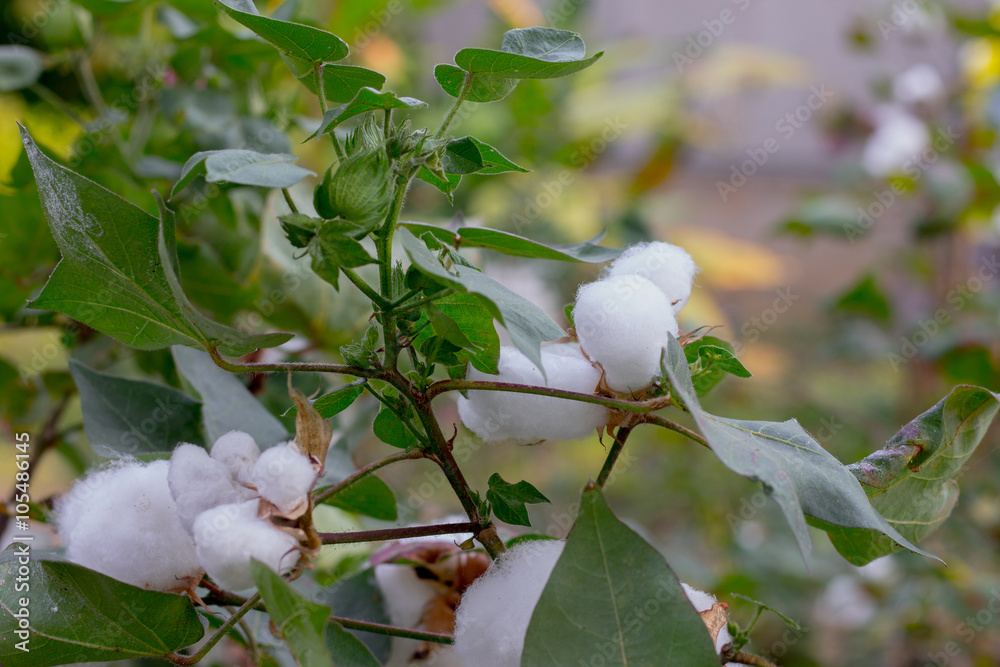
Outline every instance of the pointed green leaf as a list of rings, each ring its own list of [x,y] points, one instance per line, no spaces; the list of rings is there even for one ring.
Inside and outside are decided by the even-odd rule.
[[[335,658],[336,667],[382,667],[382,663],[375,658],[370,648],[358,637],[344,628],[339,624],[331,620],[325,628],[324,637],[330,655]]]
[[[314,409],[316,409],[323,418],[330,418],[340,413],[352,404],[364,392],[364,387],[359,385],[352,384],[340,388],[317,399],[313,404]]]
[[[426,182],[432,185],[446,195],[451,202],[453,198],[452,194],[461,182],[461,175],[446,173],[447,179],[443,179],[433,173],[428,168],[421,166],[417,173],[417,178]]]
[[[511,172],[515,172],[528,173],[530,170],[521,167],[507,158],[498,150],[492,146],[474,137],[469,137],[479,149],[484,166],[477,173],[481,175],[493,175]]]
[[[531,484],[523,480],[514,485],[505,481],[498,473],[494,473],[488,481],[487,499],[490,503],[497,519],[513,525],[530,526],[530,522],[525,504],[550,503],[548,499]]]
[[[234,149],[203,151],[196,153],[185,163],[180,177],[171,192],[171,198],[202,173],[208,183],[223,182],[244,185],[273,188],[288,188],[308,176],[314,176],[315,172],[293,165],[298,157],[288,154],[266,154],[250,150]]]
[[[377,89],[365,87],[360,89],[351,101],[329,110],[324,115],[319,129],[311,135],[309,139],[332,132],[338,125],[355,116],[372,111],[394,109],[411,109],[427,107],[427,103],[411,97],[398,97],[392,92],[388,91],[380,93]]]
[[[398,517],[398,511],[395,496],[386,483],[376,476],[370,474],[349,485],[335,494],[324,499],[321,504],[328,504],[356,514],[360,514],[384,521],[395,521]],[[324,489],[318,489],[315,493],[322,494]]]
[[[518,80],[507,78],[493,77],[485,74],[473,75],[456,66],[448,64],[438,64],[434,71],[435,77],[444,91],[453,97],[458,98],[462,93],[463,86],[469,86],[464,99],[469,102],[486,103],[501,100],[511,93],[517,85]]]
[[[824,523],[839,526],[871,529],[886,535],[901,546],[922,555],[935,558],[917,547],[904,537],[873,508],[860,484],[845,466],[820,446],[794,419],[783,422],[748,421],[723,418],[702,411],[693,386],[686,357],[679,343],[671,335],[664,369],[670,381],[672,398],[679,399],[690,412],[712,450],[727,467],[739,474],[762,483],[766,491],[775,499],[792,529],[803,557],[808,560],[812,547],[805,515]]]
[[[888,300],[878,285],[873,274],[868,274],[852,287],[838,298],[834,305],[837,310],[847,313],[866,316],[879,321],[888,322],[892,316],[891,307]]]
[[[958,499],[959,489],[955,479],[979,444],[1000,407],[1000,396],[986,389],[970,386],[959,386],[933,407],[910,422],[881,449],[848,467],[861,483],[874,507],[909,540],[918,542],[935,530],[950,514]],[[901,549],[893,541],[876,531],[852,528],[826,527],[835,548],[852,564],[861,565]]]
[[[484,373],[497,374],[500,344],[499,338],[494,323],[494,316],[479,296],[466,293],[460,293],[437,299],[434,303],[435,308],[457,325],[462,334],[470,343],[457,354],[458,362],[463,368],[468,362]],[[428,316],[422,313],[420,318],[413,328],[419,332],[413,342],[416,349],[422,349],[425,342],[435,337],[436,330],[430,326],[423,326],[429,322]]]
[[[596,245],[603,238],[603,234],[581,243],[561,245],[557,244],[547,245],[504,231],[486,228],[470,227],[460,227],[456,231],[425,223],[405,222],[402,225],[418,236],[428,233],[445,243],[454,247],[481,247],[512,256],[563,261],[577,261],[591,263],[601,263],[613,260],[621,254],[622,249]]]
[[[383,407],[375,418],[372,426],[374,434],[383,442],[392,446],[404,449],[417,445],[417,441],[415,437],[389,408]]]
[[[455,58],[456,64],[466,72],[512,79],[537,78],[542,79],[561,77],[577,72],[594,64],[604,53],[600,52],[589,58],[585,57],[586,49],[583,41],[578,34],[569,31],[540,27],[512,30],[505,33],[500,50],[470,48],[459,51]]]
[[[251,566],[255,582],[278,633],[287,643],[299,667],[335,667],[324,639],[324,629],[331,612],[329,608],[311,602],[299,594],[282,578],[261,562],[253,560]]]
[[[521,667],[549,667],[553,665],[589,665],[597,655],[601,658],[600,664],[615,667],[675,665],[686,667],[718,667],[719,663],[711,638],[701,618],[688,600],[676,576],[659,552],[611,513],[599,490],[589,487],[584,491],[576,524],[534,610],[526,635]]]
[[[146,590],[129,585],[83,567],[56,559],[39,552],[21,553],[22,545],[14,544],[0,555],[0,663],[8,667],[42,667],[89,662],[117,661],[131,658],[160,657],[200,641],[204,632],[199,616],[187,596]],[[29,598],[27,652],[17,649],[19,624],[15,615],[22,609],[21,598]],[[16,591],[15,578],[30,582],[30,590]],[[29,568],[26,575],[21,568]]]
[[[339,104],[350,102],[362,88],[381,89],[385,82],[385,78],[382,74],[362,67],[346,65],[326,64],[322,66],[324,90],[327,100]],[[315,68],[313,63],[293,56],[282,54],[282,59],[293,75],[312,93],[318,95],[318,88]]]
[[[172,452],[180,442],[205,445],[201,429],[201,402],[171,387],[150,382],[119,377],[97,372],[76,360],[70,359],[69,366],[80,396],[85,432],[93,447],[109,447],[122,454],[134,455]]]
[[[372,567],[338,580],[331,586],[325,589],[325,602],[332,607],[335,615],[373,623],[390,624],[391,620],[386,609],[384,594],[378,586]],[[387,662],[392,644],[390,636],[350,630],[353,635],[363,642],[381,662]]]
[[[698,340],[687,344],[684,349],[695,390],[699,396],[706,394],[728,375],[744,378],[753,376],[736,357],[731,344],[714,337],[706,336]]]
[[[216,0],[217,4],[231,17],[277,48],[284,54],[310,62],[329,62],[341,60],[348,55],[349,49],[346,43],[334,34],[309,26],[268,17],[261,16],[251,0]]]
[[[478,146],[470,136],[450,141],[447,145],[442,161],[446,173],[463,175],[478,172],[485,167],[484,161]]]

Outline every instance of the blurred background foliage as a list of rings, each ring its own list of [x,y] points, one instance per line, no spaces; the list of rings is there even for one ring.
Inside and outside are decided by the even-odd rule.
[[[259,4],[262,11],[329,29],[352,44],[354,62],[387,74],[385,89],[431,102],[412,121],[434,127],[450,102],[434,82],[431,69],[463,46],[492,46],[506,28],[543,25],[576,30],[606,58],[580,75],[541,84],[526,79],[504,103],[465,106],[451,133],[474,134],[535,172],[496,179],[468,176],[452,206],[430,186],[416,185],[405,216],[447,225],[458,219],[553,242],[583,241],[605,231],[610,246],[657,238],[685,246],[703,269],[681,328],[711,325],[736,345],[754,379],[729,379],[706,399],[707,409],[727,416],[776,420],[795,417],[843,462],[859,460],[960,382],[1000,389],[998,122],[1000,118],[1000,13],[985,5],[906,1],[770,8],[750,2],[680,3],[555,0],[286,2]],[[21,121],[50,155],[150,212],[156,210],[152,191],[168,192],[187,158],[200,149],[241,148],[298,154],[302,165],[320,174],[334,156],[329,142],[301,143],[319,123],[320,110],[270,48],[227,19],[207,0],[9,0],[0,10],[0,42],[31,47],[0,62],[6,78],[28,71],[27,86],[5,84],[0,100],[0,443],[12,453],[13,434],[26,429],[45,451],[33,475],[32,494],[44,506],[102,453],[83,436],[79,401],[66,365],[69,354],[102,371],[181,385],[169,353],[130,351],[58,314],[26,308],[58,259],[16,131]],[[663,550],[683,581],[718,592],[739,621],[753,612],[733,592],[762,600],[801,622],[803,631],[789,631],[776,616],[764,616],[750,648],[784,665],[1000,665],[1000,459],[994,428],[961,477],[962,496],[950,520],[923,545],[949,563],[947,568],[911,554],[896,554],[859,570],[842,561],[820,532],[810,568],[803,564],[782,518],[755,485],[731,475],[711,456],[657,429],[635,433],[607,491],[614,509]],[[235,326],[294,331],[298,337],[265,358],[328,359],[366,328],[367,304],[349,285],[338,294],[294,257],[275,219],[285,203],[258,189],[198,183],[176,201],[183,287],[197,305]],[[458,446],[474,449],[467,475],[481,488],[491,472],[537,485],[554,503],[530,507],[535,530],[563,536],[581,485],[599,471],[605,451],[596,440],[517,449],[483,447],[459,427]],[[589,265],[512,261],[485,252],[474,256],[492,276],[539,304],[559,322],[577,284],[594,275]],[[427,466],[386,470],[407,521],[433,520],[459,508],[447,488],[435,488]],[[359,463],[385,450],[368,432],[373,405],[358,404],[338,425]],[[288,407],[283,378],[256,378],[250,387],[276,414]],[[319,567],[328,580],[357,566],[364,548],[326,552]],[[319,518],[333,529],[378,523],[331,510]],[[1,455],[0,492],[9,496],[14,457]],[[296,380],[309,393],[333,380],[308,375]],[[308,210],[311,183],[292,194]],[[457,422],[453,407],[441,401],[441,419]]]

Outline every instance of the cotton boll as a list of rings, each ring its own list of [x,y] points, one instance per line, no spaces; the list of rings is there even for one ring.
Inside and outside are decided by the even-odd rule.
[[[697,612],[701,615],[702,619],[710,633],[715,636],[714,646],[717,653],[721,655],[722,649],[733,640],[728,630],[728,615],[726,611],[727,605],[718,603],[717,599],[710,594],[694,588],[683,582],[681,584],[686,595]],[[728,667],[737,663],[727,663]]]
[[[912,66],[897,76],[893,82],[893,97],[900,103],[909,104],[931,103],[941,98],[945,91],[944,84],[938,71],[933,67],[925,63],[921,63]]]
[[[551,573],[563,550],[565,542],[553,540],[519,542],[493,563],[487,573],[477,579],[464,593],[457,610],[454,650],[465,664],[480,667],[520,667],[524,642],[531,616]]]
[[[473,391],[458,401],[459,414],[466,426],[487,442],[509,441],[520,444],[532,444],[545,440],[578,440],[609,421],[610,415],[604,406],[558,398],[510,392]],[[501,347],[498,375],[489,375],[470,368],[467,378],[473,380],[487,380],[548,387],[584,393],[593,393],[600,379],[600,372],[582,353],[577,343],[544,346],[540,352],[546,376],[522,353],[514,347]]]
[[[607,276],[637,275],[650,281],[662,290],[672,305],[675,314],[681,310],[688,301],[697,267],[689,254],[681,247],[662,242],[639,243],[630,247],[609,266]]]
[[[687,597],[694,607],[699,613],[710,610],[717,601],[715,597],[710,594],[692,587],[685,583],[681,583]]]
[[[578,292],[574,312],[575,329],[581,346],[588,357],[600,363],[604,371],[606,385],[617,392],[635,393],[647,388],[660,373],[660,363],[662,352],[668,341],[668,334],[679,335],[679,328],[667,296],[652,282],[636,275],[628,274],[611,277],[581,286]]]
[[[230,471],[234,479],[241,484],[249,484],[251,471],[261,452],[254,440],[250,435],[241,431],[231,431],[218,438],[211,448],[211,457],[225,465]]]
[[[169,465],[168,482],[181,524],[187,533],[191,534],[194,522],[198,515],[207,510],[220,505],[235,503],[251,499],[253,495],[252,491],[237,484],[226,465],[210,457],[203,448],[190,444],[182,444],[173,451]]]
[[[148,465],[128,460],[111,468],[93,472],[77,482],[68,494],[56,503],[56,517],[59,537],[69,560],[134,586],[161,591],[178,592],[191,588],[200,577],[201,571],[192,541],[179,520],[168,483],[169,463],[159,460]]]
[[[379,588],[382,592],[390,622],[397,627],[414,628],[418,627],[428,604],[439,592],[433,583],[418,577],[416,569],[410,565],[400,564],[379,564],[374,567],[375,578]],[[392,647],[387,667],[403,667],[409,664],[411,658],[418,649],[420,641],[411,639],[393,638]]]
[[[929,135],[926,125],[920,120],[902,108],[894,106],[885,106],[875,111],[876,130],[869,136],[861,158],[862,167],[871,175],[877,177],[884,177],[903,169],[929,146]]]
[[[255,463],[251,473],[251,482],[262,497],[275,505],[281,513],[288,514],[300,511],[308,500],[308,494],[317,478],[317,472],[308,458],[300,453],[293,442],[276,445],[264,451]]]
[[[254,582],[251,567],[251,559],[256,559],[280,574],[288,573],[299,559],[298,542],[296,538],[280,530],[266,521],[257,517],[258,500],[243,503],[222,505],[201,513],[194,524],[194,537],[197,548],[197,557],[205,571],[224,589],[235,592],[254,587]]]

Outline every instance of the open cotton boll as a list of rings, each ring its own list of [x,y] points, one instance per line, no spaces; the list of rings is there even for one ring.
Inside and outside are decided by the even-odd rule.
[[[207,510],[220,505],[236,503],[254,498],[252,491],[236,483],[228,467],[219,461],[212,459],[204,449],[192,444],[181,444],[174,451],[170,460],[168,476],[168,483],[180,522],[186,532],[191,535],[194,522],[198,515]]]
[[[251,471],[261,452],[254,440],[250,435],[241,431],[231,431],[218,438],[211,448],[211,457],[225,465],[230,471],[234,479],[241,484],[249,484]]]
[[[914,104],[934,102],[942,97],[945,91],[945,87],[940,75],[936,69],[927,63],[920,63],[912,66],[900,74],[894,79],[892,84],[893,96],[898,102],[905,104]]]
[[[464,664],[479,667],[520,667],[525,637],[531,616],[551,573],[563,550],[565,542],[560,540],[535,540],[518,543],[496,560],[485,574],[476,579],[463,595],[457,610],[454,649]]]
[[[245,590],[254,586],[250,559],[256,559],[280,574],[288,573],[299,559],[298,542],[294,537],[280,530],[257,516],[258,501],[254,500],[238,504],[221,505],[202,513],[194,523],[194,539],[197,546],[197,558],[207,573],[223,588],[232,592]]]
[[[250,478],[261,497],[271,502],[283,513],[288,514],[302,507],[308,500],[308,494],[317,478],[317,472],[308,458],[299,452],[294,442],[278,444],[264,451],[254,465]]]
[[[397,627],[414,628],[418,627],[428,604],[439,592],[432,581],[421,579],[414,567],[404,564],[380,564],[373,567],[377,584],[382,593],[388,615],[391,623]],[[421,643],[417,640],[394,637],[387,667],[403,667],[409,664],[411,659]]]
[[[711,633],[717,632],[715,639],[715,650],[720,656],[724,646],[732,642],[727,623],[728,615],[725,611],[726,605],[719,605],[717,599],[712,595],[694,588],[683,582],[681,584],[685,593],[697,612],[702,615],[703,620]],[[705,612],[710,612],[717,604],[720,608],[720,616],[706,615]],[[733,666],[738,667],[738,663],[728,662],[725,667]],[[713,629],[713,622],[717,627]]]
[[[189,589],[200,579],[201,570],[192,540],[181,525],[168,483],[168,461],[157,461],[149,464],[127,461],[108,469],[94,471],[79,481],[56,505],[56,520],[59,536],[69,560],[134,586],[160,591],[177,592]]]
[[[607,278],[581,286],[578,292],[573,313],[576,332],[583,351],[603,367],[606,385],[617,392],[635,393],[647,388],[660,373],[660,363],[662,352],[668,341],[668,334],[679,335],[679,328],[670,303],[665,293],[649,280],[633,274],[627,274]]]
[[[875,131],[869,136],[862,153],[861,162],[863,168],[871,175],[877,177],[884,177],[903,170],[923,152],[930,144],[928,129],[924,123],[901,107],[888,105],[875,110]]]
[[[582,438],[609,421],[610,413],[603,406],[558,398],[508,392],[471,391],[468,398],[460,398],[458,402],[459,414],[464,424],[486,442],[508,441],[520,444],[531,444],[546,440],[572,440]],[[487,380],[549,387],[584,393],[593,393],[600,379],[600,371],[584,356],[577,343],[565,343],[542,347],[541,354],[545,375],[520,351],[512,347],[501,347],[498,375],[485,374],[470,367],[467,378],[473,380]]]
[[[638,243],[626,249],[607,269],[607,276],[637,275],[650,281],[662,290],[670,302],[675,314],[689,301],[694,277],[698,269],[690,255],[681,247],[663,242]]]

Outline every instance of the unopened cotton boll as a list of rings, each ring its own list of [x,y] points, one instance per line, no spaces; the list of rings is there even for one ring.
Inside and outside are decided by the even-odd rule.
[[[222,505],[201,513],[194,524],[194,539],[197,546],[197,558],[209,576],[224,589],[231,591],[240,591],[253,587],[254,583],[251,567],[251,559],[255,559],[265,564],[279,574],[287,574],[299,559],[298,542],[295,537],[279,529],[257,516],[258,501],[254,500],[242,503]]]
[[[189,589],[200,579],[201,570],[191,537],[185,531],[178,517],[168,483],[168,461],[157,461],[149,464],[127,461],[110,468],[93,472],[77,482],[67,495],[56,503],[56,521],[60,540],[66,548],[66,557],[73,562],[134,586],[160,591],[177,592]]]
[[[259,448],[252,437],[247,433],[240,431],[231,431],[218,438],[211,448],[211,457],[225,465],[230,471],[234,479],[241,484],[249,484],[251,472],[261,453]]]
[[[610,415],[607,409],[600,405],[551,397],[511,392],[471,391],[468,398],[461,397],[458,402],[459,414],[464,424],[486,442],[511,442],[519,444],[531,444],[547,440],[572,440],[582,438],[609,421]],[[546,372],[544,377],[539,368],[517,349],[512,347],[501,347],[498,375],[485,374],[470,367],[467,380],[494,381],[542,386],[583,393],[594,393],[600,378],[600,372],[582,353],[578,343],[547,345],[541,349],[542,364]]]
[[[198,515],[207,510],[220,505],[236,503],[251,499],[254,495],[252,491],[236,483],[228,467],[219,461],[212,459],[204,449],[192,444],[181,444],[174,451],[170,460],[168,476],[168,482],[171,494],[175,504],[178,517],[186,532],[191,534],[194,522]]]
[[[614,392],[635,393],[647,388],[660,373],[660,364],[662,353],[668,341],[668,334],[679,335],[679,329],[671,304],[664,292],[649,280],[633,274],[609,277],[580,287],[573,313],[575,328],[581,346],[586,355],[601,365],[605,374],[605,382]]]
[[[903,170],[931,145],[928,130],[922,121],[900,107],[886,106],[875,111],[876,129],[869,137],[864,147],[861,159],[862,166],[871,176],[884,177]]]
[[[689,301],[694,277],[698,269],[690,255],[681,247],[663,242],[638,243],[626,249],[607,269],[607,276],[637,275],[648,280],[661,289],[670,302],[675,314]]]
[[[560,540],[532,540],[517,544],[497,559],[486,573],[475,580],[463,595],[456,614],[455,651],[465,664],[480,667],[520,667],[525,638],[532,614],[553,569],[562,553],[565,542]]]
[[[307,502],[309,493],[317,477],[317,472],[308,458],[298,451],[293,441],[276,445],[264,451],[254,465],[250,479],[260,496],[273,504],[283,513],[293,512]]]

